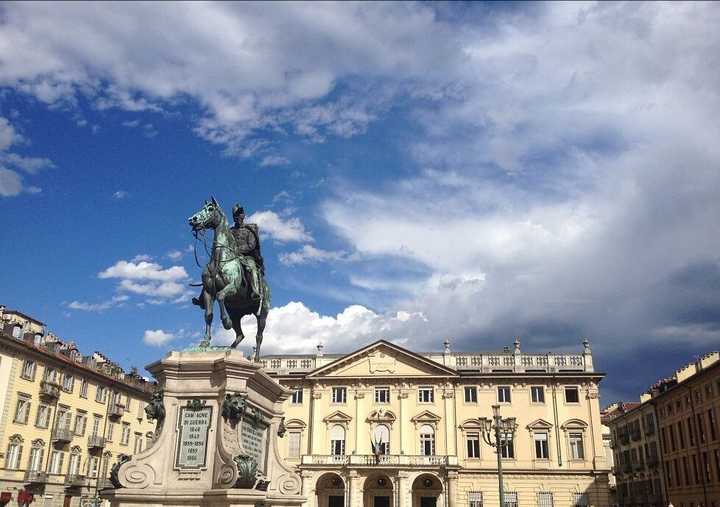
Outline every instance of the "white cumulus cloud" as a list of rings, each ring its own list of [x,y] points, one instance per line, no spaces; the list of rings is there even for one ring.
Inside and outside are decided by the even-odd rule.
[[[175,334],[159,329],[155,330],[145,330],[143,338],[144,343],[153,346],[159,347],[163,346],[172,340],[176,338]]]
[[[312,237],[305,229],[301,221],[297,217],[284,218],[272,211],[261,211],[254,213],[247,218],[247,222],[252,223],[256,223],[259,227],[261,235],[266,235],[278,242],[293,242],[312,241]]]

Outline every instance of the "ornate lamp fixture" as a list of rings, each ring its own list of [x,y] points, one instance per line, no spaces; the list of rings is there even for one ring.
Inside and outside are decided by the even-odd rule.
[[[484,418],[480,418],[481,430],[482,437],[486,444],[494,448],[497,455],[499,490],[500,506],[504,507],[504,491],[502,469],[502,448],[504,442],[512,441],[518,426],[515,417],[506,418],[502,418],[500,414],[500,405],[496,404],[492,406],[493,414],[492,419]]]

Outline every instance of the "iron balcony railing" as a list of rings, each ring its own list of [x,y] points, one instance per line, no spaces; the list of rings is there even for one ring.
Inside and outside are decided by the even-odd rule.
[[[69,428],[65,427],[59,427],[53,429],[52,434],[52,438],[51,436],[53,442],[68,443],[72,441],[73,433]]]
[[[67,474],[65,480],[65,485],[68,487],[82,487],[87,485],[87,479],[84,475],[74,474]]]
[[[46,472],[37,470],[26,470],[24,477],[26,482],[33,483],[46,483],[48,480],[48,476]]]
[[[105,447],[105,438],[101,436],[97,435],[92,435],[88,437],[88,449],[101,449]]]
[[[40,384],[40,395],[44,397],[51,398],[59,398],[60,394],[60,385],[55,382],[43,380]]]
[[[108,416],[114,418],[118,418],[122,417],[125,412],[125,406],[121,404],[113,404],[109,407]]]

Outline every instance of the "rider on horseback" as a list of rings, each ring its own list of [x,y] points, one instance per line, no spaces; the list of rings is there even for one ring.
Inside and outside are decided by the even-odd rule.
[[[244,223],[245,215],[243,207],[236,203],[232,210],[234,225],[229,229],[234,240],[233,252],[237,259],[243,267],[251,288],[251,297],[255,300],[260,300],[262,296],[261,292],[263,285],[261,281],[264,274],[264,261],[260,251],[260,245],[258,227],[256,224],[248,224]],[[200,297],[196,298],[192,298],[192,303],[203,308],[204,308],[204,302],[201,289]]]

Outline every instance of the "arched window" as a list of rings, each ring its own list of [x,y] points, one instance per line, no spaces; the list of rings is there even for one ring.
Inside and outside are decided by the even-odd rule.
[[[6,468],[11,469],[20,469],[20,461],[22,456],[22,452],[23,446],[22,447],[23,440],[20,435],[16,434],[10,438],[10,442],[7,449],[6,460]]]
[[[428,456],[435,454],[435,439],[434,430],[432,426],[428,425],[424,425],[420,427],[420,454]]]
[[[333,425],[330,431],[330,446],[332,455],[345,455],[345,430],[342,426],[338,425]]]
[[[376,426],[373,433],[373,445],[377,445],[378,449],[376,452],[380,454],[386,455],[390,454],[390,433],[389,428],[385,425],[381,424]]]
[[[71,450],[68,472],[71,475],[80,475],[81,456],[82,452],[80,447],[75,446]]]
[[[44,449],[45,445],[44,440],[38,439],[32,442],[29,461],[28,465],[28,469],[32,471],[41,471],[43,464]]]

